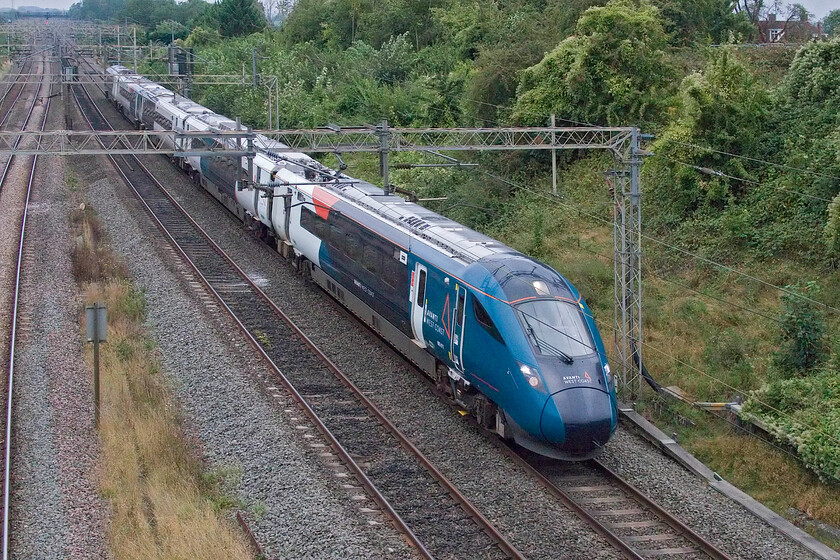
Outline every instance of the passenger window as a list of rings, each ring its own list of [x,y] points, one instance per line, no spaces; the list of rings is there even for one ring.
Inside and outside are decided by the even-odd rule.
[[[363,251],[363,265],[368,271],[375,272],[380,269],[379,260],[379,255],[378,251],[374,247],[366,246]]]
[[[416,304],[421,307],[424,306],[425,295],[426,281],[426,270],[420,270],[418,280],[417,291]]]
[[[315,235],[321,239],[326,242],[328,239],[329,233],[329,229],[325,221],[313,213],[312,212],[312,217],[314,221],[314,231]]]
[[[477,322],[494,338],[501,343],[505,344],[503,339],[488,313],[479,301],[475,297],[471,297],[474,313]]]
[[[399,261],[392,258],[385,257],[383,261],[383,280],[389,285],[396,288],[400,285],[400,276],[404,274],[405,268]]]
[[[345,241],[346,253],[350,258],[354,260],[358,260],[361,255],[361,245],[357,239],[351,234],[347,234],[345,237]]]
[[[334,225],[329,226],[329,242],[334,246],[340,248],[344,237],[340,229]]]

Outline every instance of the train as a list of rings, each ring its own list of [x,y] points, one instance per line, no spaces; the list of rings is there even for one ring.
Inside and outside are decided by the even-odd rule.
[[[258,134],[250,181],[240,181],[249,172],[245,157],[222,155],[176,157],[175,163],[297,268],[426,373],[443,392],[485,428],[537,454],[563,460],[584,460],[600,453],[617,428],[618,410],[614,384],[601,337],[588,305],[571,282],[550,267],[474,230],[374,185],[327,167],[304,153],[285,152],[286,145]],[[117,64],[107,69],[107,96],[135,127],[161,131],[236,131],[239,124]],[[167,135],[173,151],[184,151],[186,146],[177,146],[177,135]]]

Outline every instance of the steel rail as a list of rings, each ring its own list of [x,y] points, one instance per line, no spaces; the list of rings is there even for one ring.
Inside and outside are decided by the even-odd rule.
[[[0,123],[0,127],[4,125],[13,112],[13,108],[23,93],[25,87],[21,86],[11,105]],[[1,192],[8,172],[16,155],[11,154],[4,165],[3,171],[0,174],[0,190]],[[30,119],[38,100],[39,88],[34,97],[24,120],[21,130],[25,129]],[[22,140],[20,136],[15,142],[14,147],[17,148]],[[6,94],[0,100],[0,105],[5,101]],[[5,93],[8,94],[11,88]],[[42,125],[41,130],[44,130]]]
[[[366,406],[387,430],[410,452],[477,523],[505,554],[514,559],[525,559],[522,555],[490,522],[398,429],[375,405],[315,344],[247,275],[213,240],[206,232],[166,190],[138,158],[134,158],[137,164],[156,184],[173,205],[207,242],[214,251],[227,261],[265,302],[273,309],[313,352]],[[268,355],[263,347],[202,273],[135,189],[127,175],[121,170],[112,157],[115,166],[157,225],[169,239],[175,249],[190,266],[204,285],[245,334],[251,344],[269,365],[289,393],[367,490],[372,497],[394,521],[400,531],[404,533],[424,557],[432,558],[431,554],[358,465],[291,382]]]
[[[596,459],[591,462],[616,484],[622,490],[649,510],[677,533],[699,547],[701,551],[714,560],[731,560],[729,556],[722,552],[660,505],[623,478]]]
[[[579,503],[569,494],[552,481],[510,444],[497,438],[492,438],[497,447],[532,476],[553,496],[562,502],[600,535],[606,539],[628,560],[644,560],[646,557],[609,528],[608,524],[601,522],[586,508]],[[686,539],[699,548],[698,552],[704,553],[714,560],[731,560],[731,558],[679,520],[673,515],[631,484],[623,479],[618,474],[596,461],[589,461],[621,490],[626,492],[630,497],[675,531],[676,535]]]
[[[12,89],[19,84],[18,80],[17,79],[8,82],[9,86],[0,98],[0,106],[4,103]],[[31,61],[27,59],[16,74],[9,74],[5,77],[11,78],[15,78],[21,76],[24,65],[28,65],[31,64]],[[4,118],[2,123],[0,121],[0,125],[5,123],[6,118],[11,111],[11,109]],[[20,91],[15,99],[15,102],[20,95]],[[23,89],[21,86],[21,93]]]
[[[554,497],[562,502],[607,541],[627,559],[641,560],[645,557],[577,502],[566,492],[561,489],[513,450],[504,444],[499,445],[507,454],[539,481]],[[698,546],[703,553],[716,560],[728,560],[728,557],[631,485],[610,471],[608,476],[637,501],[646,507],[677,533]],[[315,346],[285,315],[278,307],[253,284],[246,274],[240,270],[243,279],[257,290],[266,300],[299,334],[309,346],[319,352]],[[204,283],[244,331],[245,328],[216,292],[203,277],[196,267],[190,263]],[[254,347],[276,368],[257,341],[248,333],[249,339]],[[324,356],[325,363],[341,378],[343,375],[331,361]],[[390,426],[390,422],[380,413],[376,413],[383,425]],[[205,232],[187,216],[187,218],[204,236],[209,238]],[[164,191],[176,207],[186,215],[185,211]],[[238,266],[224,254],[220,253],[228,259],[231,265],[239,270]],[[366,396],[359,394],[360,400],[369,402]],[[345,383],[352,388],[352,383],[348,378]],[[179,249],[180,253],[189,261],[184,252]]]
[[[15,339],[17,332],[17,320],[24,241],[30,199],[38,157],[36,154],[32,161],[24,206],[19,242],[12,310],[10,352],[8,374],[8,392],[6,417],[4,473],[2,560],[8,560],[9,554],[10,482],[11,464],[11,446],[14,376]],[[48,97],[45,106],[44,114],[40,127],[42,131],[46,124],[50,107],[50,98]],[[24,126],[25,127],[32,113],[31,108]],[[5,170],[2,178],[5,179]],[[49,85],[51,92],[53,86]]]
[[[474,418],[467,416],[467,421],[488,438],[496,447],[541,484],[548,492],[574,512],[598,534],[604,538],[626,558],[630,560],[645,560],[642,555],[580,505],[566,492],[555,484],[522,456],[513,446],[498,437],[498,435],[476,422]],[[714,560],[731,560],[731,558],[707,541],[638,489],[596,460],[597,465],[621,488],[647,508],[680,535],[689,540],[699,548],[699,552],[704,553]],[[429,376],[412,363],[407,361],[407,365],[412,368],[423,382],[427,383],[431,391],[449,405],[454,411],[463,410],[450,396],[438,389]],[[361,321],[359,325],[373,334],[380,343],[380,347],[404,359],[404,357],[382,340],[365,322]],[[361,320],[358,316],[344,307],[332,298],[333,308],[355,320]]]

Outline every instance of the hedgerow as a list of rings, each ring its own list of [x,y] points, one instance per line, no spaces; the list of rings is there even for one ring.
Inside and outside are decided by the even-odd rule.
[[[788,379],[771,382],[753,393],[745,403],[742,414],[745,419],[759,421],[779,441],[794,448],[801,460],[825,482],[840,483],[840,374],[833,372],[824,372],[809,377]]]

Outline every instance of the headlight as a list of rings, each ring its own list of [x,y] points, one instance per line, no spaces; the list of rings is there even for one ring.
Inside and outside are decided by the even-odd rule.
[[[606,379],[607,380],[608,388],[612,387],[613,383],[613,378],[611,372],[611,370],[609,364],[605,364],[604,366],[604,370]]]
[[[541,392],[546,393],[545,388],[539,375],[535,368],[522,363],[519,368],[521,373],[527,382],[529,386]]]

